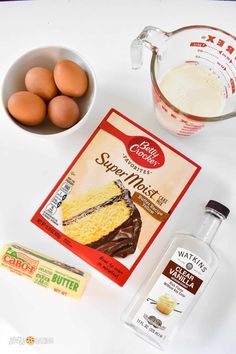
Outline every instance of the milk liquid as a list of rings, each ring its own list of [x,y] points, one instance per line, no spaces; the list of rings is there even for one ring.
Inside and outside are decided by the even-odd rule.
[[[198,64],[186,63],[181,65],[180,65],[173,68],[164,75],[161,80],[159,85],[163,94],[171,104],[175,106],[182,111],[194,115],[206,117],[217,116],[221,114],[224,106],[224,100],[223,87],[216,74],[210,71],[208,68]]]

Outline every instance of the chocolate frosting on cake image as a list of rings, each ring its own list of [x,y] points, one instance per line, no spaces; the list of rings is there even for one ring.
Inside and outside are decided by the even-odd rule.
[[[100,251],[110,256],[124,258],[128,255],[134,253],[136,249],[142,224],[140,213],[131,199],[130,191],[124,187],[120,180],[116,180],[95,189],[90,190],[86,193],[75,196],[62,202],[62,216],[64,233],[69,237],[82,244]]]

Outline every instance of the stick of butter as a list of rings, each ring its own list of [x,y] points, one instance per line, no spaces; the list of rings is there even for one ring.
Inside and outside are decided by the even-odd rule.
[[[75,299],[79,299],[83,293],[88,279],[88,274],[87,274],[76,268],[67,265],[38,252],[24,247],[18,244],[12,243],[14,244],[8,244],[4,246],[0,253],[0,268],[4,268],[28,279],[35,283],[44,287],[49,288],[62,295],[71,297]]]

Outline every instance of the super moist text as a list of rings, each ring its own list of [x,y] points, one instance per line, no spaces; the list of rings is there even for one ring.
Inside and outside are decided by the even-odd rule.
[[[121,178],[129,185],[141,192],[145,195],[149,197],[159,204],[161,203],[162,204],[167,202],[167,199],[162,196],[159,192],[150,185],[146,186],[143,182],[144,182],[144,178],[140,176],[140,175],[136,173],[132,173],[130,174],[126,172],[109,160],[110,156],[109,153],[105,152],[100,155],[100,157],[95,159],[96,163],[106,168],[105,172],[111,172],[115,174],[117,176]]]

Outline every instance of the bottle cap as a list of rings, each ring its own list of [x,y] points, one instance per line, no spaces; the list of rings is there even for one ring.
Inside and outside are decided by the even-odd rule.
[[[221,214],[226,218],[227,218],[230,212],[230,211],[227,207],[220,203],[216,201],[212,200],[211,200],[207,203],[206,208],[214,209],[212,210],[214,210]]]

